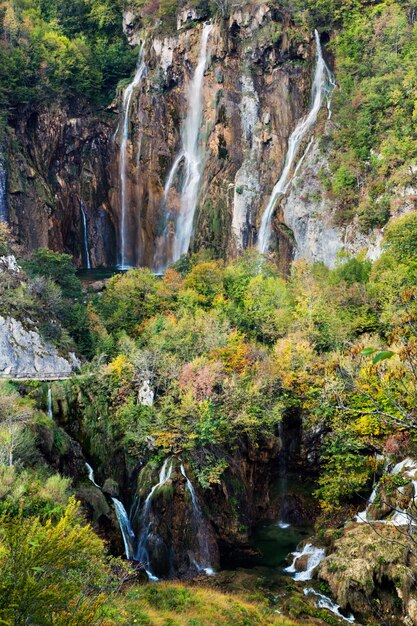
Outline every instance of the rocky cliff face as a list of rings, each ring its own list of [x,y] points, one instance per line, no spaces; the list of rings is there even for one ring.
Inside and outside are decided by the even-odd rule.
[[[205,17],[190,8],[178,16],[177,31],[167,35],[142,31],[139,12],[127,9],[124,18],[125,33],[133,46],[145,39],[143,76],[133,85],[125,124],[124,88],[110,111],[95,111],[85,103],[67,103],[35,111],[21,111],[12,124],[7,147],[8,204],[12,229],[27,251],[44,245],[71,253],[78,265],[109,266],[120,260],[122,222],[125,226],[126,264],[147,265],[155,269],[165,266],[173,257],[175,224],[180,210],[186,163],[181,157],[182,136],[190,98],[189,90],[199,60]],[[314,35],[293,24],[289,15],[266,2],[244,4],[225,20],[214,23],[208,41],[208,56],[201,88],[202,118],[199,137],[201,162],[191,250],[209,246],[219,257],[230,257],[256,242],[262,215],[283,168],[290,135],[309,106],[315,57]],[[324,188],[320,172],[327,172],[326,141],[321,141],[338,119],[329,119],[324,102],[317,120],[300,149],[300,157],[309,148],[285,197],[276,204],[271,245],[284,272],[293,258],[303,257],[332,265],[343,247],[354,253],[365,248],[371,258],[377,258],[382,234],[361,235],[355,224],[338,225],[335,202]],[[415,190],[398,190],[399,212],[415,205]],[[168,176],[176,158],[179,165],[168,194],[163,195]]]
[[[4,318],[0,315],[0,377],[12,378],[16,376],[23,378],[69,377],[78,363],[74,355],[70,354],[68,359],[61,357],[53,346],[44,341],[35,328],[30,329],[24,328],[21,322],[11,318]]]
[[[73,102],[33,111],[29,110],[20,113],[9,133],[7,149],[9,222],[18,241],[26,253],[43,246],[72,254],[78,265],[85,265],[84,228],[81,209],[81,200],[85,203],[87,222],[87,234],[90,244],[92,265],[97,266],[115,264],[115,234],[117,230],[108,197],[110,185],[108,165],[113,125],[105,116],[95,113],[85,104]]]

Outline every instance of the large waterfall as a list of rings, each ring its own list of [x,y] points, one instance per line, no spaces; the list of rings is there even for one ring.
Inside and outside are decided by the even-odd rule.
[[[312,86],[311,101],[310,109],[307,115],[301,118],[289,139],[287,152],[283,170],[280,177],[273,190],[270,198],[262,217],[261,224],[258,236],[257,246],[260,251],[264,253],[268,251],[270,241],[272,225],[272,220],[277,201],[280,197],[286,193],[291,183],[293,171],[300,149],[308,134],[316,122],[318,114],[322,106],[324,96],[330,94],[334,84],[332,75],[323,58],[319,35],[316,29],[315,33],[316,49],[316,67]],[[328,99],[329,117],[331,112]]]
[[[81,198],[80,203],[80,207],[82,219],[83,235],[83,245],[84,249],[85,265],[88,270],[92,269],[91,268],[91,256],[89,243],[87,214],[85,202]]]
[[[8,222],[8,214],[7,191],[7,175],[3,152],[0,148],[0,222]]]
[[[175,231],[173,237],[172,250],[168,251],[166,249],[170,242],[164,241],[169,235],[169,224],[167,224],[164,235],[158,243],[154,260],[155,267],[162,272],[170,262],[175,262],[184,254],[188,252],[193,230],[193,224],[198,198],[202,173],[203,151],[200,138],[203,115],[203,81],[208,59],[208,39],[213,27],[211,23],[206,23],[203,28],[201,48],[197,66],[188,90],[188,106],[187,115],[182,128],[182,147],[172,166],[165,185],[163,201],[167,222],[171,214],[170,199],[170,192],[180,165],[182,166],[182,173],[181,198],[179,212],[175,219]]]
[[[120,148],[119,171],[121,195],[120,245],[120,250],[119,265],[120,269],[126,269],[130,267],[127,250],[128,238],[128,221],[129,205],[128,182],[129,136],[129,117],[131,100],[134,91],[140,84],[146,72],[146,66],[144,58],[144,50],[145,42],[143,42],[140,49],[136,72],[133,80],[128,86],[125,91],[123,101],[123,114],[122,137]]]

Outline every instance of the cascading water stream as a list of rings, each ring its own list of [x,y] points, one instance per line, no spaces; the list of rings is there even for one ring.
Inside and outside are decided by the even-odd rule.
[[[279,424],[279,435],[282,445],[282,447],[279,456],[279,471],[280,489],[281,501],[280,514],[280,518],[278,522],[278,526],[282,529],[289,528],[290,524],[286,520],[286,503],[287,481],[287,474],[286,459],[284,441],[284,428],[282,420]]]
[[[136,71],[133,81],[128,86],[125,91],[123,101],[123,112],[122,139],[120,147],[119,172],[121,192],[121,214],[120,237],[121,244],[119,269],[126,269],[131,267],[127,262],[127,256],[126,252],[127,242],[127,214],[129,209],[128,186],[128,164],[129,152],[128,148],[129,136],[129,117],[131,100],[134,90],[137,89],[146,73],[146,66],[144,58],[144,52],[145,42],[143,42],[140,49]]]
[[[283,170],[279,179],[274,188],[261,220],[261,224],[258,236],[257,247],[260,252],[266,253],[269,247],[273,215],[278,199],[286,193],[291,183],[293,168],[301,146],[316,122],[318,114],[322,106],[323,98],[327,96],[328,117],[331,117],[330,96],[335,84],[332,75],[323,58],[320,40],[317,30],[315,30],[316,52],[316,67],[312,87],[310,112],[299,121],[288,142],[288,147]]]
[[[119,500],[112,496],[112,500],[115,506],[116,513],[119,525],[122,535],[124,544],[125,552],[127,560],[133,559],[133,549],[135,538],[134,531],[133,533],[128,515],[123,504]]]
[[[112,497],[120,530],[121,532],[124,545],[126,558],[129,560],[133,558],[133,548],[135,540],[135,536],[130,523],[129,517],[123,504],[119,500],[114,497]],[[88,473],[88,477],[95,487],[101,490],[101,488],[95,481],[93,468],[87,463],[85,463]]]
[[[53,417],[52,398],[52,388],[50,387],[48,388],[47,401],[47,413],[49,418],[52,419]]]
[[[143,510],[140,517],[140,530],[138,534],[138,539],[136,548],[134,554],[134,558],[143,565],[150,580],[155,581],[159,579],[152,573],[150,566],[150,559],[148,549],[148,541],[152,527],[152,523],[150,515],[152,504],[152,500],[156,491],[164,485],[171,479],[173,470],[173,460],[166,458],[160,470],[158,483],[153,486],[144,503]]]
[[[0,148],[0,222],[8,222],[8,215],[7,192],[7,178],[6,167],[5,165],[3,152]]]
[[[340,611],[341,607],[330,598],[312,588],[304,588],[304,596],[313,596],[317,598],[316,603],[317,608],[323,608],[328,610],[334,614],[339,618],[350,623],[355,623],[355,619],[353,615],[345,616]]]
[[[161,248],[165,248],[167,242],[162,239],[160,244],[157,248],[155,255],[154,264],[159,272],[164,271],[169,262],[176,262],[182,255],[188,252],[193,230],[193,224],[200,186],[202,171],[203,152],[200,140],[203,111],[203,81],[208,59],[208,39],[213,27],[211,23],[206,23],[203,28],[201,47],[198,63],[188,90],[188,106],[187,115],[182,128],[182,145],[181,150],[174,162],[165,184],[163,204],[168,216],[170,212],[169,207],[169,193],[179,166],[183,163],[184,172],[182,185],[180,210],[176,219],[172,253],[170,259]],[[166,230],[165,236],[169,235]]]
[[[298,581],[307,581],[312,579],[315,571],[318,566],[325,557],[325,549],[317,547],[309,543],[307,543],[301,551],[293,553],[293,563],[284,570],[290,574],[294,574],[294,579]],[[297,568],[297,561],[304,558],[306,559],[306,569],[300,572]]]
[[[80,203],[80,208],[82,217],[83,233],[84,252],[86,267],[89,271],[91,268],[91,256],[89,244],[88,229],[88,223],[87,219],[86,206],[83,200],[81,198]]]
[[[199,562],[194,558],[193,562],[198,571],[203,571],[209,575],[214,575],[214,571],[210,564],[210,557],[209,548],[205,531],[202,511],[193,485],[186,473],[183,465],[181,465],[180,470],[186,481],[187,488],[191,496],[193,515],[193,529],[197,536],[199,545]]]

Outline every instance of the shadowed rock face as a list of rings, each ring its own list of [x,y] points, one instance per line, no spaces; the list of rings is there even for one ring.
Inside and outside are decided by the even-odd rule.
[[[9,221],[17,240],[26,253],[43,246],[71,254],[78,265],[84,264],[84,230],[80,201],[84,200],[92,266],[111,265],[115,262],[116,228],[108,196],[110,185],[109,168],[113,122],[94,112],[85,104],[73,102],[33,111],[26,111],[17,117],[7,145]]]

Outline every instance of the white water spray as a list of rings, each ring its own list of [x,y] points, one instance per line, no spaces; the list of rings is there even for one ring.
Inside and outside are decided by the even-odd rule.
[[[119,269],[127,269],[130,267],[127,262],[126,248],[127,238],[127,213],[129,208],[128,203],[128,183],[127,179],[128,173],[127,169],[129,153],[128,149],[129,133],[129,117],[131,100],[134,90],[138,88],[146,72],[146,65],[144,59],[144,50],[145,42],[143,42],[140,49],[136,71],[133,81],[128,86],[125,91],[123,101],[123,124],[122,131],[123,133],[120,148],[120,155],[119,172],[121,191],[121,218],[120,237],[121,241],[120,262]]]
[[[196,493],[194,487],[185,470],[184,465],[181,465],[180,470],[186,481],[187,487],[191,497],[192,502],[194,531],[198,538],[199,546],[200,560],[193,560],[195,566],[198,571],[202,571],[211,576],[215,574],[214,570],[210,565],[210,559],[209,548],[205,531],[202,510]]]
[[[325,556],[325,549],[314,546],[308,542],[301,551],[293,553],[294,558],[292,563],[289,567],[285,568],[285,571],[294,575],[294,579],[298,581],[307,581],[312,579],[316,569]],[[303,557],[307,557],[307,565],[305,571],[299,571],[297,568],[297,561]]]
[[[87,219],[86,206],[83,200],[81,198],[80,203],[80,207],[82,218],[83,231],[84,253],[85,257],[86,267],[89,271],[91,268],[91,257],[89,245],[88,228],[88,223]]]
[[[353,615],[345,616],[340,611],[341,607],[330,598],[321,593],[318,592],[312,588],[304,588],[304,595],[307,596],[314,595],[317,599],[316,604],[317,608],[323,608],[328,610],[334,614],[341,619],[350,623],[354,623],[355,619]]]
[[[315,30],[316,52],[316,67],[312,87],[310,112],[299,121],[288,142],[288,147],[283,170],[280,177],[273,190],[267,206],[262,216],[257,245],[260,252],[264,253],[268,251],[270,241],[272,220],[277,200],[286,193],[291,183],[293,168],[301,146],[316,122],[318,114],[322,106],[323,98],[327,96],[327,108],[331,117],[330,98],[332,90],[335,85],[332,75],[323,58],[320,40],[317,30]]]
[[[195,212],[199,193],[202,170],[203,152],[200,140],[201,129],[203,114],[203,81],[208,59],[208,39],[213,27],[211,23],[206,23],[203,28],[201,47],[198,63],[188,90],[188,111],[182,130],[182,148],[173,165],[166,181],[164,192],[164,206],[168,209],[169,192],[174,182],[174,178],[181,163],[184,169],[180,210],[176,220],[171,262],[175,262],[188,251],[192,235]],[[161,259],[162,255],[158,249],[155,258],[163,267],[159,267],[159,271],[165,269],[170,259]]]

